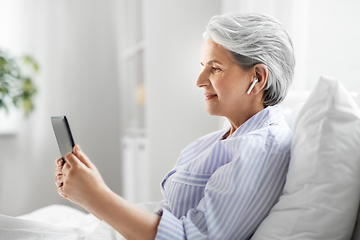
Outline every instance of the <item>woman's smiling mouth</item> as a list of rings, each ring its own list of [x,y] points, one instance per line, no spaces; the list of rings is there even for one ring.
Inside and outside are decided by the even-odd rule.
[[[204,94],[205,96],[205,100],[209,100],[214,98],[217,97],[217,94],[204,93],[206,94]]]

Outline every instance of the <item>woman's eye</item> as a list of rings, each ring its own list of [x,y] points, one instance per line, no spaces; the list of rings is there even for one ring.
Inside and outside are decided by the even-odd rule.
[[[219,68],[214,67],[211,69],[215,72],[220,72],[222,70]]]

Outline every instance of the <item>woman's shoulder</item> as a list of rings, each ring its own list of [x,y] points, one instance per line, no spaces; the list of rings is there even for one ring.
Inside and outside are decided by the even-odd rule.
[[[269,146],[275,147],[284,151],[290,149],[293,136],[293,134],[286,121],[281,110],[277,105],[273,107],[269,107],[260,115],[258,117],[259,119],[255,122],[259,124],[254,124],[254,122],[249,121],[245,129],[240,129],[240,131],[233,136],[233,142],[232,146],[237,148],[241,145],[251,149],[251,148],[258,149],[263,145],[263,149],[270,149]]]
[[[217,142],[218,142],[220,138],[224,135],[227,130],[226,129],[222,129],[222,130],[215,131],[205,135],[195,140],[188,145],[182,150],[179,158],[177,164],[178,165],[188,161],[188,159],[192,159],[208,149],[212,146]]]
[[[224,135],[227,130],[228,129],[221,129],[223,130],[218,130],[207,134],[197,139],[188,145],[184,150],[188,148],[197,147],[201,147],[199,148],[210,146],[215,143]]]
[[[225,129],[218,130],[207,134],[197,139],[197,141],[215,141],[213,142],[220,140],[223,135],[230,129],[226,128],[223,128]]]

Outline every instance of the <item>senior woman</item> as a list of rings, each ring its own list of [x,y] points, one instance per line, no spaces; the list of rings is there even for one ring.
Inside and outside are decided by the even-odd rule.
[[[161,188],[164,198],[161,211],[156,214],[145,211],[118,196],[107,187],[96,168],[78,146],[74,146],[74,153],[67,154],[65,165],[61,159],[57,159],[56,182],[60,194],[83,207],[112,226],[127,239],[249,239],[280,196],[285,181],[290,155],[292,134],[285,121],[280,108],[277,104],[283,100],[292,81],[295,62],[292,44],[287,32],[279,22],[271,17],[259,14],[242,14],[238,13],[215,16],[208,23],[204,37],[206,41],[201,60],[203,68],[195,84],[204,90],[206,110],[211,115],[225,116],[232,126],[228,129],[215,132],[196,140],[183,150],[174,168],[166,175],[161,184]]]

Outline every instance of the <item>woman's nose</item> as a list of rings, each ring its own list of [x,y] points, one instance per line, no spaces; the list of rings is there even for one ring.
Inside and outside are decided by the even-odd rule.
[[[202,88],[200,87],[205,87],[209,85],[210,83],[208,73],[207,75],[204,69],[200,74],[196,82],[196,86]]]

